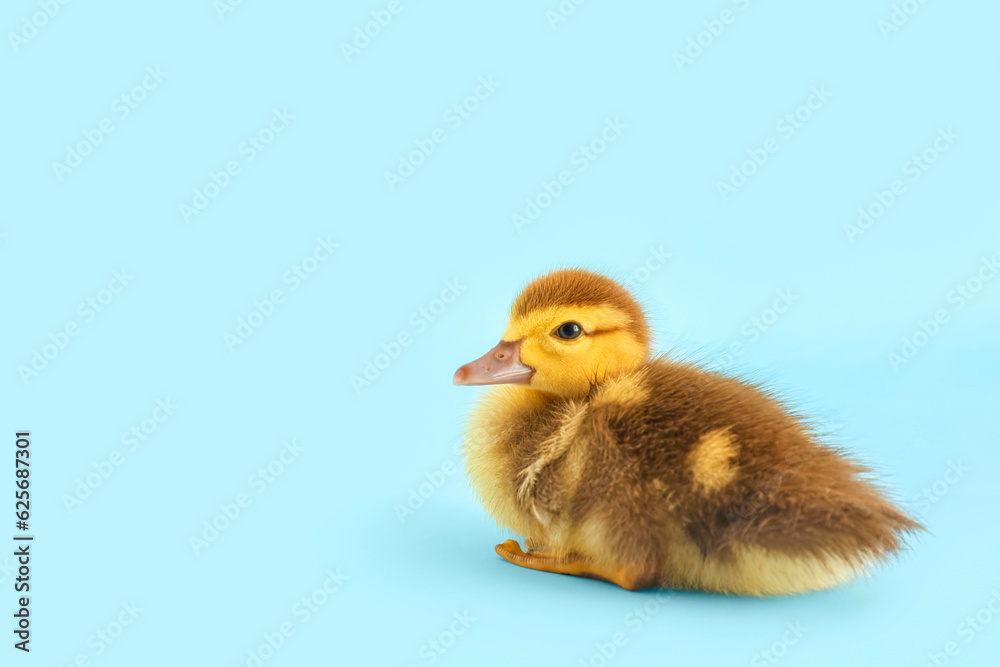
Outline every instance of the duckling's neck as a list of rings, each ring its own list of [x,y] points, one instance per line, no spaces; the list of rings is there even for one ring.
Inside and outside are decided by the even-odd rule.
[[[587,391],[565,392],[557,392],[522,386],[516,386],[521,398],[526,404],[539,405],[545,405],[560,401],[578,400],[579,401],[585,400],[591,394],[595,387],[599,387],[606,383],[614,380],[614,378],[609,378],[604,382],[589,386]]]
[[[525,404],[535,406],[542,406],[564,398],[558,394],[533,388],[515,385],[511,387],[515,392],[519,400]]]

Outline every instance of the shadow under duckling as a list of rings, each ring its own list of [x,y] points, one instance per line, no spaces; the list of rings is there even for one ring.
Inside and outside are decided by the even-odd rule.
[[[862,466],[820,442],[808,427],[774,398],[751,383],[650,355],[650,332],[642,309],[624,287],[607,277],[582,270],[559,270],[532,281],[516,299],[500,343],[483,357],[458,369],[453,380],[456,385],[495,385],[484,394],[470,416],[463,447],[468,473],[487,510],[501,526],[525,537],[525,550],[513,539],[496,546],[499,556],[530,569],[603,579],[630,590],[660,587],[752,595],[783,595],[823,589],[851,580],[902,548],[902,535],[924,529],[883,495]]]

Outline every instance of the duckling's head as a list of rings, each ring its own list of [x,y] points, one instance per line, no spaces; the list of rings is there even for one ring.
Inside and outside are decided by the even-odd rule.
[[[587,395],[595,385],[638,368],[649,358],[650,334],[642,308],[622,285],[602,275],[578,269],[563,269],[544,275],[527,285],[513,303],[509,321],[499,344],[482,357],[459,368],[454,375],[454,385],[516,384],[560,397],[581,397]]]

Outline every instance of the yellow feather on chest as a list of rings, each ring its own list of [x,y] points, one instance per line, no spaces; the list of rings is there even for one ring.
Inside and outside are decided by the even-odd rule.
[[[463,451],[468,475],[473,487],[490,513],[501,526],[521,535],[536,535],[541,528],[536,517],[517,501],[519,482],[518,477],[524,462],[533,455],[534,439],[526,436],[526,424],[544,413],[547,401],[535,392],[508,386],[496,386],[486,391],[470,414],[466,429]]]

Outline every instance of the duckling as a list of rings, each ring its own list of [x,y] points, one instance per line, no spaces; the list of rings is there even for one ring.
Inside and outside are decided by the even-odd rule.
[[[551,272],[529,283],[515,299],[501,342],[479,359],[459,367],[452,381],[457,385],[495,385],[482,394],[468,421],[463,447],[468,476],[479,498],[500,526],[524,537],[525,549],[513,538],[495,547],[504,560],[529,569],[601,579],[630,590],[658,587],[761,596],[793,594],[834,587],[861,575],[902,548],[904,536],[924,528],[891,502],[868,477],[868,469],[821,442],[807,424],[769,393],[749,382],[650,354],[650,332],[643,309],[622,285],[602,275],[575,268]]]

